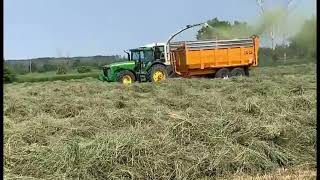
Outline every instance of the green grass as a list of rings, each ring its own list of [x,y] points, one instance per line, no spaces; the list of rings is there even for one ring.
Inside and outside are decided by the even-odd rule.
[[[316,59],[310,58],[303,59],[293,58],[285,60],[281,59],[280,59],[276,61],[271,61],[270,62],[269,57],[263,57],[259,59],[259,66],[262,67],[272,67],[279,66],[294,65],[298,65],[312,63],[316,63]],[[266,59],[267,58],[269,59]]]
[[[255,68],[249,77],[230,79],[170,79],[159,84],[145,83],[137,83],[127,86],[116,83],[107,83],[99,81],[95,78],[89,78],[77,80],[31,83],[4,84],[4,178],[9,179],[33,179],[185,179],[203,179],[226,178],[235,175],[253,176],[257,174],[267,174],[281,168],[296,168],[305,167],[315,171],[316,163],[316,64],[311,64]]]
[[[36,82],[53,81],[62,80],[64,81],[74,79],[80,79],[89,77],[98,78],[99,73],[101,73],[101,70],[92,70],[92,72],[86,73],[79,73],[75,71],[74,72],[70,72],[66,74],[59,75],[54,71],[55,72],[37,73],[30,73],[23,75],[18,75],[17,78],[16,82],[20,83],[27,82]]]

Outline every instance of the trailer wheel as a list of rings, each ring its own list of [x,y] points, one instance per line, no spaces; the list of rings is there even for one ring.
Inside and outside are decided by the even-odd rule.
[[[245,72],[243,68],[235,68],[231,71],[230,75],[231,73],[231,77],[245,76],[246,73]]]
[[[117,81],[121,83],[126,85],[135,82],[135,75],[131,72],[127,70],[122,70],[124,71],[120,71],[117,75]]]
[[[149,81],[154,82],[158,82],[164,80],[166,80],[168,78],[168,74],[166,69],[165,66],[159,64],[155,64],[157,65],[152,66],[148,72],[148,75],[147,76]]]
[[[244,67],[244,71],[246,76],[249,76],[249,67]]]
[[[221,68],[223,69],[220,69],[216,72],[215,77],[218,78],[229,78],[230,77],[230,73],[229,69],[225,68]]]

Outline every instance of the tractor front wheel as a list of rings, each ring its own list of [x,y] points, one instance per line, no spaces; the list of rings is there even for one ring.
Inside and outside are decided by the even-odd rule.
[[[131,72],[127,70],[123,70],[125,71],[120,71],[117,75],[117,81],[121,83],[126,85],[135,82],[135,75]]]
[[[165,66],[159,64],[155,64],[157,65],[152,66],[148,73],[148,80],[152,82],[159,82],[163,80],[166,80],[168,78],[168,74],[166,69]]]

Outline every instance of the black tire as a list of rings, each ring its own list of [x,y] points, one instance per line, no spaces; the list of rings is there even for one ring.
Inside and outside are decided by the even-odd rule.
[[[219,69],[215,74],[215,78],[229,78],[230,77],[230,73],[229,69],[225,68],[221,68],[223,69]]]
[[[159,71],[163,73],[164,77],[164,80],[168,78],[169,77],[168,74],[167,70],[165,66],[160,64],[156,64],[152,66],[149,70],[147,74],[147,80],[151,82],[157,82],[153,77],[154,74]]]
[[[249,76],[249,67],[244,67],[244,71],[246,76]]]
[[[136,81],[135,75],[130,71],[126,70],[125,70],[118,72],[117,77],[117,82],[123,83],[123,78],[126,76],[130,76],[132,80],[132,83]]]
[[[234,68],[233,70],[232,68],[230,75],[231,73],[231,77],[235,77],[244,76],[246,75],[245,70],[242,68]]]
[[[166,66],[166,68],[168,75],[169,78],[174,78],[178,76],[174,71],[173,67],[170,65],[171,66]]]

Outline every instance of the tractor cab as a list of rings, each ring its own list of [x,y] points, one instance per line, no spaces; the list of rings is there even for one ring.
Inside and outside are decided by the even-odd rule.
[[[148,67],[154,63],[156,62],[163,63],[165,62],[165,59],[164,46],[147,45],[148,46],[141,47],[134,49],[130,49],[130,52],[126,53],[128,54],[128,60],[130,61],[134,61],[135,63],[135,71],[139,74],[144,74],[148,70],[147,67]]]
[[[165,62],[165,45],[162,43],[158,44],[151,44],[147,45],[134,49],[130,49],[130,55],[127,51],[129,61],[130,60],[138,61],[140,60],[145,62],[148,61],[154,61]]]

